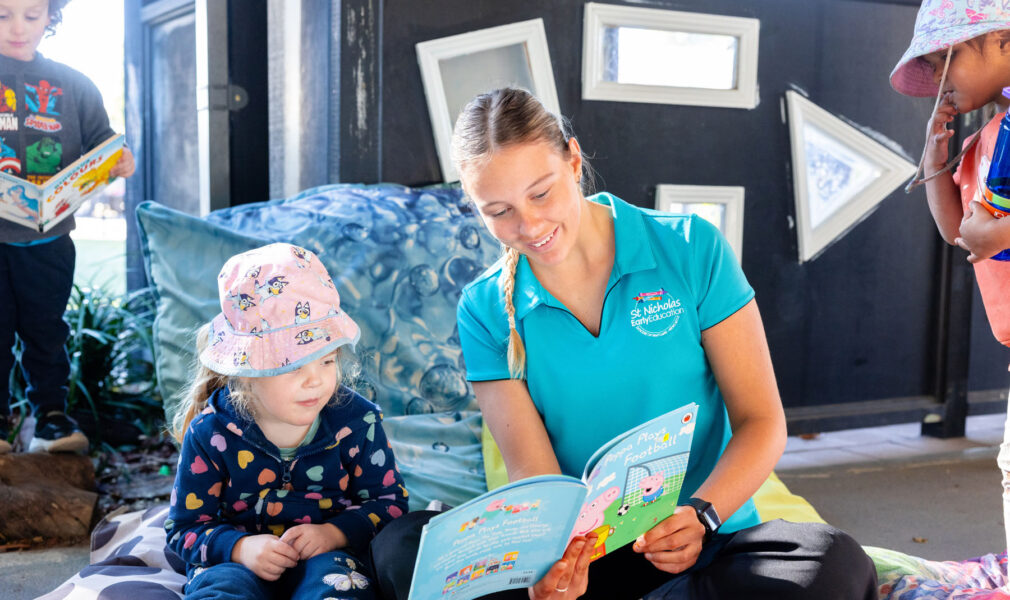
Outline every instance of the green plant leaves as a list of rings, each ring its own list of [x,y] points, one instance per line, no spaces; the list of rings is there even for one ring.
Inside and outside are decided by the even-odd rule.
[[[71,368],[68,386],[67,411],[77,417],[96,447],[112,437],[111,421],[129,424],[139,434],[152,436],[163,426],[164,417],[161,398],[158,392],[154,362],[154,342],[152,328],[155,312],[155,300],[151,288],[145,288],[122,295],[110,293],[101,288],[75,286],[71,293],[65,318],[71,329],[66,345]],[[22,416],[29,411],[25,397],[26,384],[20,367],[10,373],[13,405],[20,408]],[[16,362],[20,365],[22,343],[19,339],[15,346]],[[95,426],[90,429],[85,421],[92,421]]]

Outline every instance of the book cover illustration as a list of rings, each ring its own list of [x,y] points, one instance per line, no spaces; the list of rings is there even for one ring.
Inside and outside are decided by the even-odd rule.
[[[124,136],[116,134],[51,177],[42,185],[37,185],[11,174],[0,171],[0,217],[13,222],[44,232],[70,216],[86,199],[105,188],[112,180],[110,172],[121,156],[125,140]]]
[[[572,536],[597,533],[594,560],[630,542],[675,511],[688,462],[698,406],[692,403],[663,415],[614,438],[598,450],[588,461],[582,480],[563,475],[545,475],[512,482],[433,518],[424,526],[409,599],[439,599],[468,600],[502,590],[534,585],[562,555]]]
[[[594,532],[598,535],[592,560],[596,559],[631,542],[674,512],[677,506],[688,463],[698,407],[693,403],[651,421],[608,443],[590,459],[583,479],[588,487],[587,498],[578,515],[572,537]]]
[[[532,586],[563,553],[576,515],[575,510],[585,496],[585,487],[578,479],[564,476],[541,476],[507,485],[433,518],[424,528],[409,599],[414,600],[444,598],[467,600],[505,589]]]

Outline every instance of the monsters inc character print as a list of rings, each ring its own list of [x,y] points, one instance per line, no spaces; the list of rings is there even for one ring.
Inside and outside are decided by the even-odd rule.
[[[62,144],[50,137],[44,136],[28,146],[26,154],[27,161],[27,171],[29,175],[53,175],[59,171],[62,157]],[[34,184],[38,182],[30,178]]]
[[[50,115],[57,115],[61,114],[56,110],[56,101],[58,97],[63,95],[63,88],[55,86],[47,80],[42,80],[38,81],[35,85],[25,82],[26,93],[25,97],[26,105],[29,110],[39,114]]]
[[[21,164],[17,157],[15,150],[8,145],[5,138],[0,137],[0,171],[16,175],[20,175],[21,171]]]

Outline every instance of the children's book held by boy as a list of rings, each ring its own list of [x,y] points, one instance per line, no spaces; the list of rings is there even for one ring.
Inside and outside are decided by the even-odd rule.
[[[468,600],[503,590],[533,585],[560,559],[571,537],[597,533],[594,560],[629,543],[675,512],[688,463],[698,406],[692,402],[621,434],[599,448],[588,461],[581,479],[563,475],[546,475],[520,480],[498,488],[431,519],[423,529],[410,592],[409,600],[436,599]]]
[[[88,198],[105,188],[114,178],[109,175],[121,156],[125,141],[124,135],[114,135],[39,185],[0,170],[0,217],[7,220],[35,229],[43,233],[68,217]]]

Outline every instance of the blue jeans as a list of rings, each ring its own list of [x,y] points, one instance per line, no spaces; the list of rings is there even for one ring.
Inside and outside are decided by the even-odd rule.
[[[250,570],[241,564],[232,562],[219,564],[202,570],[190,568],[190,579],[185,588],[186,599],[245,600],[268,600],[289,598],[293,600],[322,600],[326,598],[363,600],[374,600],[376,596],[370,565],[356,557],[342,551],[334,551],[313,557],[284,572],[278,580],[269,582],[259,578]]]
[[[76,255],[75,247],[68,234],[47,243],[23,247],[0,243],[0,408],[4,417],[8,414],[10,397],[9,376],[14,365],[13,347],[16,333],[25,345],[21,363],[28,384],[26,397],[38,416],[56,410],[65,411],[70,365],[65,348],[70,326],[63,320],[72,287]]]

